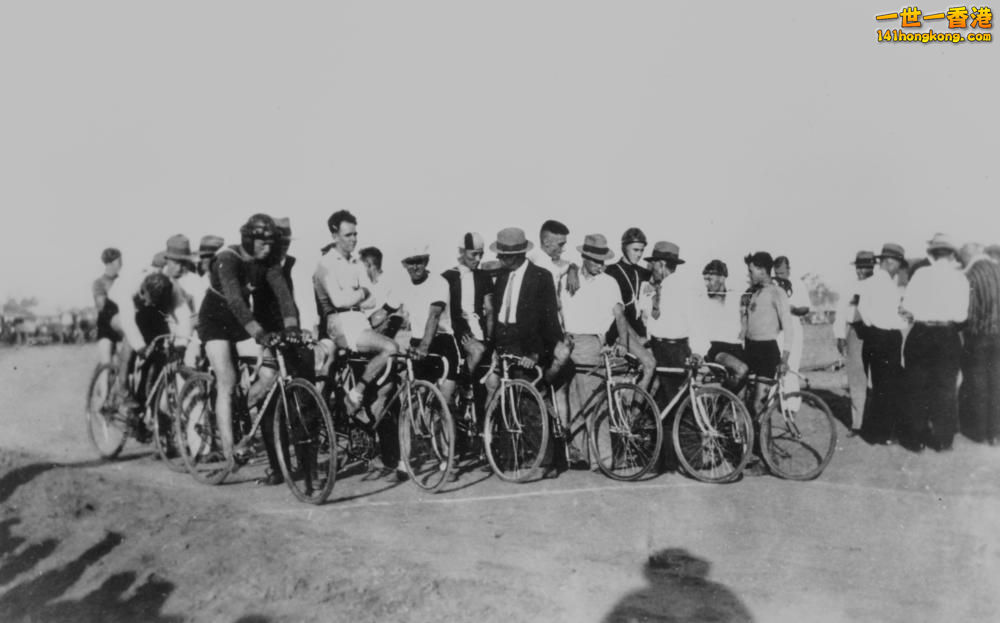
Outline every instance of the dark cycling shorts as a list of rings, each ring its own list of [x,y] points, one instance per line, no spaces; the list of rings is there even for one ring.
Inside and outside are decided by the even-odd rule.
[[[114,301],[107,299],[102,309],[98,314],[96,322],[97,332],[97,339],[108,339],[115,343],[119,342],[123,338],[111,327],[111,320],[118,312],[118,306]]]
[[[777,368],[781,361],[781,353],[777,341],[772,340],[766,341],[757,341],[747,340],[745,348],[746,354],[745,362],[749,368],[750,373],[763,377],[772,378],[776,378]]]
[[[213,291],[209,290],[204,298],[198,314],[198,336],[202,342],[217,340],[223,340],[235,343],[252,338],[237,319],[222,296]]]
[[[450,380],[457,379],[461,360],[457,343],[453,335],[439,333],[432,339],[429,349],[429,354],[444,357],[448,363],[448,374],[446,378]],[[418,377],[429,380],[438,378],[441,372],[440,361],[435,358],[422,362],[415,362],[415,372]],[[411,346],[419,346],[420,340],[411,339]]]
[[[706,360],[710,362],[716,362],[716,358],[718,354],[725,353],[730,355],[744,362],[746,361],[746,354],[742,345],[735,343],[712,341],[711,346],[706,356]]]

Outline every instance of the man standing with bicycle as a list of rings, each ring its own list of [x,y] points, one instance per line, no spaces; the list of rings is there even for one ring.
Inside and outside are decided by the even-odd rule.
[[[551,273],[527,261],[526,255],[533,245],[527,240],[523,229],[512,227],[500,231],[489,249],[496,253],[502,267],[494,288],[494,301],[498,303],[492,328],[494,332],[489,336],[497,353],[520,356],[522,366],[526,368],[537,366],[553,375],[559,372],[552,367],[556,347],[564,337],[558,315],[558,303]],[[557,476],[557,470],[551,463],[552,450],[551,443],[545,450],[547,467],[542,477],[549,478]],[[494,372],[485,380],[491,396],[500,385],[499,375]]]
[[[116,280],[119,276],[122,266],[121,252],[115,248],[106,248],[100,256],[105,268],[103,274],[94,281],[92,291],[97,315],[96,322],[99,363],[110,364],[116,345],[121,339],[120,334],[111,327],[111,320],[118,312],[118,304],[110,298],[109,294]]]
[[[614,252],[608,248],[607,239],[601,234],[590,234],[585,237],[583,245],[576,247],[582,258],[578,290],[572,294],[567,290],[561,292],[563,320],[566,332],[566,338],[573,346],[568,368],[563,371],[564,379],[558,395],[560,402],[559,413],[563,429],[570,432],[568,436],[570,467],[589,467],[588,450],[585,431],[588,414],[583,409],[588,400],[601,385],[601,379],[595,376],[580,377],[577,373],[576,366],[593,367],[601,364],[601,354],[609,328],[614,325],[622,336],[632,332],[624,313],[624,308],[616,282],[605,273],[605,262],[614,257]],[[633,332],[633,339],[640,340]]]
[[[784,290],[774,283],[771,274],[774,263],[772,256],[768,252],[759,251],[745,257],[750,287],[741,298],[742,331],[747,363],[750,373],[762,377],[776,379],[784,375],[788,370],[790,327],[794,320],[791,314],[788,298]],[[758,384],[754,405],[758,405],[766,388]],[[778,338],[784,332],[784,339],[779,346]]]
[[[683,283],[673,276],[679,265],[686,262],[679,257],[679,246],[666,240],[655,243],[652,254],[645,258],[651,270],[650,280],[642,285],[638,305],[641,321],[647,329],[650,347],[657,366],[679,368],[683,367],[693,352],[702,353],[699,325],[695,320],[696,305],[693,291],[686,289]],[[683,384],[683,375],[660,375],[653,396],[660,408],[667,405]],[[699,347],[692,349],[692,337]]]
[[[441,276],[448,282],[450,296],[449,307],[452,328],[462,347],[465,357],[466,370],[470,378],[474,378],[476,369],[486,353],[485,336],[488,332],[487,323],[492,321],[493,304],[492,299],[492,280],[486,272],[478,269],[483,256],[484,242],[480,233],[470,232],[464,235],[462,244],[458,249],[458,263],[454,268],[444,271]]]

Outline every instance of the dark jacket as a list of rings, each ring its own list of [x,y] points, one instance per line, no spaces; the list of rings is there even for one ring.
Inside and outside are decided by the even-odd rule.
[[[259,288],[253,292],[255,310],[259,321],[267,332],[276,332],[284,329],[284,323],[278,298],[269,286]],[[292,256],[286,256],[284,264],[280,266],[280,270],[292,300],[293,307],[295,306],[294,297],[294,287],[291,275],[292,269],[297,259]],[[296,305],[295,310],[295,317],[299,319],[299,311]]]
[[[524,353],[537,355],[539,364],[545,367],[551,360],[555,346],[563,337],[558,315],[558,308],[554,284],[550,273],[528,261],[522,281],[516,311],[516,324],[520,345]],[[506,288],[510,275],[509,270],[499,273],[494,290],[494,317],[498,323]]]
[[[449,284],[450,299],[449,304],[453,333],[459,338],[471,333],[467,320],[463,315],[463,311],[461,306],[462,294],[461,274],[456,267],[445,271],[441,274]],[[473,273],[474,295],[473,294],[474,311],[479,318],[480,328],[485,336],[486,328],[486,320],[484,312],[484,301],[486,294],[490,292],[493,286],[492,278],[486,272],[476,269]]]

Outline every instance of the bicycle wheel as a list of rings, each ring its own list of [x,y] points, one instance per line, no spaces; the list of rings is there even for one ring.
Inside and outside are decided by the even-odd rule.
[[[484,446],[489,463],[496,475],[504,481],[524,482],[533,478],[543,460],[549,437],[549,419],[542,396],[534,386],[525,380],[516,379],[503,381],[500,389],[496,393],[486,411],[484,427]]]
[[[87,421],[88,437],[100,456],[105,459],[112,459],[118,456],[126,441],[128,434],[127,420],[119,414],[114,394],[114,385],[116,374],[116,368],[110,364],[99,364],[96,368],[89,386],[85,406]]]
[[[174,421],[179,410],[178,396],[180,392],[177,387],[179,376],[176,372],[168,373],[164,377],[152,399],[152,414],[154,446],[158,456],[171,471],[183,472],[187,470],[184,460],[177,447]]]
[[[205,484],[218,485],[231,473],[234,466],[232,462],[225,457],[219,435],[214,407],[214,377],[207,373],[194,373],[183,386],[180,393],[178,416],[175,420],[175,442],[185,466],[194,479]]]
[[[434,384],[421,380],[416,380],[411,383],[408,396],[401,393],[397,398],[399,402],[399,435],[401,460],[414,483],[420,488],[431,491],[438,491],[447,481],[454,463],[455,429],[453,418],[442,393]]]
[[[712,483],[725,483],[736,479],[749,460],[753,444],[753,432],[752,421],[744,405],[734,394],[720,387],[702,386],[695,389],[696,405],[689,395],[680,406],[674,418],[673,431],[673,443],[679,462],[686,473],[697,480]],[[697,405],[699,413],[694,411]]]
[[[658,410],[654,400],[646,391],[631,383],[620,383],[612,386],[609,403],[606,393],[588,423],[591,453],[599,468],[604,474],[615,480],[632,481],[640,478],[656,465],[662,443],[662,436]]]
[[[819,476],[832,459],[836,444],[836,428],[831,410],[823,400],[810,392],[801,391],[786,394],[784,400],[786,405],[790,399],[799,399],[801,403],[797,411],[783,413],[776,400],[761,417],[760,428],[762,456],[773,473],[781,478],[795,480],[809,480]]]
[[[284,399],[278,397],[273,425],[277,457],[284,480],[298,500],[312,504],[321,504],[326,501],[334,486],[337,469],[336,437],[330,413],[318,391],[312,384],[305,380],[296,378],[287,383],[284,388]]]

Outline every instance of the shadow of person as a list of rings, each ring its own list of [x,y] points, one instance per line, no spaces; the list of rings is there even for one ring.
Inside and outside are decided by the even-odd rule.
[[[20,522],[17,517],[0,522],[0,565],[0,587],[9,583],[19,575],[32,569],[40,562],[52,554],[60,542],[56,539],[47,539],[39,543],[33,543],[14,555],[14,552],[27,540],[11,534],[10,527]]]
[[[834,418],[840,422],[845,428],[850,429],[852,425],[851,400],[848,396],[825,389],[821,389],[811,388],[809,391],[820,397],[830,408]]]
[[[102,585],[79,600],[58,601],[39,610],[35,614],[38,620],[72,623],[126,623],[132,621],[141,621],[155,623],[180,623],[184,617],[174,615],[164,616],[159,614],[165,602],[175,588],[173,584],[151,573],[142,584],[138,585],[129,597],[124,596],[138,577],[135,571],[113,574]]]
[[[88,549],[75,560],[55,569],[46,572],[28,581],[16,585],[0,597],[0,620],[6,621],[15,620],[16,616],[39,609],[48,603],[58,598],[74,585],[88,568],[115,549],[123,541],[123,537],[116,533],[108,533],[103,539]]]
[[[49,470],[57,465],[50,463],[37,463],[15,468],[0,477],[0,503],[4,503],[19,487],[33,480],[36,476]]]
[[[605,623],[671,622],[684,623],[740,623],[753,621],[753,617],[737,596],[724,585],[708,580],[710,563],[689,553],[682,548],[668,548],[652,554],[643,568],[650,586],[624,596],[604,619]]]

